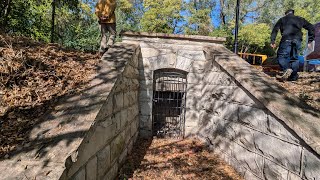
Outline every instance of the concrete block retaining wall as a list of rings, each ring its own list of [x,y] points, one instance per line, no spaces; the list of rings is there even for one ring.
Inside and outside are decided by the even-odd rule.
[[[127,154],[131,152],[134,143],[138,136],[139,118],[139,104],[138,100],[139,90],[139,84],[138,79],[139,75],[138,66],[138,55],[140,51],[136,46],[134,54],[126,53],[130,56],[123,57],[119,57],[117,53],[121,47],[117,48],[117,46],[107,52],[103,58],[102,58],[110,69],[119,67],[124,69],[120,73],[116,78],[116,80],[111,90],[99,111],[92,126],[86,135],[81,144],[75,153],[67,159],[65,171],[60,179],[92,180],[97,179],[114,179],[123,163]],[[124,58],[124,61],[118,63],[116,58]],[[122,65],[118,64],[120,63],[125,63]]]
[[[284,99],[288,98],[285,91],[264,78],[268,78],[252,68],[230,52],[224,48],[212,51],[208,48],[207,53],[213,61],[215,68],[223,70],[209,79],[211,83],[215,86],[207,85],[206,89],[209,89],[210,94],[199,103],[203,105],[195,109],[200,111],[197,134],[207,140],[214,151],[218,153],[228,162],[234,167],[248,180],[255,179],[282,179],[286,180],[301,179],[316,180],[320,179],[320,157],[318,153],[316,136],[310,132],[296,126],[295,130],[287,125],[293,121],[291,119],[278,116],[280,110],[282,114],[291,113],[300,113],[299,121],[303,121],[310,120],[304,124],[308,125],[310,131],[315,126],[319,126],[319,116],[315,110],[312,119],[307,116],[301,115],[303,110],[297,111],[295,103],[285,104],[281,110],[275,107],[266,105],[255,92],[262,93],[262,97],[272,96],[269,102],[275,101],[279,104],[284,103],[280,100],[275,98],[279,94],[279,98]],[[228,60],[235,61],[236,66],[242,70],[237,71],[233,70],[234,75],[228,73],[230,62],[224,62]],[[254,87],[264,88],[263,87],[269,88],[273,86],[274,89],[278,89],[278,93],[269,89],[259,89]],[[265,80],[263,86],[252,86],[256,83],[262,82],[260,80]],[[218,76],[228,76],[222,81],[219,80]],[[252,82],[251,86],[244,86],[245,82]],[[234,74],[242,74],[243,80]],[[311,138],[305,142],[304,137]],[[312,141],[316,143],[310,144],[305,143]],[[246,70],[252,75],[245,74]],[[296,103],[303,103],[298,101]]]

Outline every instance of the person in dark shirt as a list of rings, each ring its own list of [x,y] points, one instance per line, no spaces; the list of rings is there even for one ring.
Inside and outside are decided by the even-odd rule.
[[[279,28],[282,36],[277,54],[277,58],[280,68],[283,73],[277,78],[283,81],[285,80],[294,81],[298,79],[298,73],[299,67],[298,54],[301,47],[302,35],[302,28],[308,30],[308,46],[311,46],[311,43],[314,39],[314,26],[302,17],[296,16],[294,14],[294,10],[290,9],[285,12],[285,16],[279,19],[275,25],[272,31],[271,36],[271,47],[274,48],[276,47],[275,41]]]

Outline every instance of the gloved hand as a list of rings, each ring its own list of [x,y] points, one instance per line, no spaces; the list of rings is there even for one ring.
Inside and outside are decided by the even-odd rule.
[[[100,19],[100,21],[104,21],[109,19],[109,17],[107,16],[102,16],[98,19]]]

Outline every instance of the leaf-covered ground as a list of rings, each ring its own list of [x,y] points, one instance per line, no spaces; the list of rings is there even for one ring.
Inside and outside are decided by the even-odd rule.
[[[271,66],[267,66],[261,67],[253,66],[256,68],[264,72],[274,79],[275,82],[287,90],[291,93],[295,95],[310,106],[316,109],[316,110],[320,110],[320,72],[299,72],[299,79],[296,81],[288,81],[282,82],[278,81],[275,77],[279,69],[276,60],[271,61],[273,62],[269,62]]]
[[[320,111],[320,72],[300,72],[299,74],[300,76],[297,82],[281,82],[277,81],[279,84],[290,92],[297,96],[303,101],[305,102],[312,107]]]
[[[172,139],[145,139],[139,138],[134,146],[132,154],[128,157],[124,167],[120,170],[118,179],[148,180],[152,180],[156,179],[161,180],[169,179],[176,180],[182,179],[185,180],[189,179],[190,180],[239,180],[244,179],[239,176],[233,168],[228,165],[216,155],[210,152],[206,146],[197,139],[190,138],[182,140]]]
[[[56,101],[63,96],[81,91],[89,81],[91,76],[95,71],[99,57],[93,54],[76,51],[68,51],[55,44],[47,44],[36,42],[26,38],[20,37],[11,37],[0,34],[0,158],[12,151],[18,146],[28,142],[28,135],[33,126],[39,123],[39,117],[49,111]]]

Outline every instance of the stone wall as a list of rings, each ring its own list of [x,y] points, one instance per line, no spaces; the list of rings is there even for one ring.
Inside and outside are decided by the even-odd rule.
[[[127,51],[132,50],[131,45],[124,45],[120,46],[115,46],[106,53],[102,59],[107,71],[118,69],[120,68],[121,73],[117,77],[107,97],[95,118],[94,124],[90,128],[78,149],[66,161],[66,168],[60,179],[92,180],[97,179],[114,179],[123,163],[127,154],[131,152],[134,143],[138,136],[139,118],[139,109],[138,96],[139,84],[138,80],[139,76],[138,65],[138,56],[140,52],[139,48],[136,45],[132,53],[124,52],[125,48],[129,48]],[[109,72],[100,72],[100,76],[108,76]]]
[[[204,42],[203,37],[193,36],[157,34],[150,35],[142,33],[137,35],[128,33],[123,38],[123,42],[128,43],[136,43],[140,46],[142,55],[139,66],[140,78],[140,93],[139,97],[140,105],[140,134],[143,136],[151,136],[152,132],[152,109],[153,87],[153,72],[156,70],[166,68],[174,68],[188,72],[187,81],[188,81],[187,92],[187,98],[188,108],[186,112],[186,135],[189,135],[192,129],[198,127],[195,123],[194,119],[199,116],[199,113],[190,108],[193,101],[198,101],[197,97],[193,96],[196,87],[204,87],[207,82],[201,80],[207,72],[215,72],[212,68],[212,62],[207,61],[203,50],[205,45],[213,48],[222,46],[221,44],[226,39],[222,38],[208,38]],[[157,38],[160,36],[166,38]],[[197,96],[201,94],[196,92]]]
[[[317,111],[313,111],[313,118],[309,117],[311,113],[311,109],[305,108],[295,109],[296,103],[304,104],[298,101],[284,104],[281,110],[268,105],[264,102],[272,103],[273,101],[277,102],[279,107],[283,102],[281,99],[288,99],[287,92],[271,82],[269,77],[250,67],[246,62],[235,56],[231,52],[224,48],[216,49],[207,48],[207,59],[212,60],[216,73],[211,73],[205,76],[204,81],[207,81],[205,89],[207,94],[202,93],[203,97],[194,109],[201,112],[199,117],[197,134],[207,140],[211,145],[213,150],[221,155],[228,162],[234,167],[248,180],[257,179],[283,179],[287,180],[298,179],[320,179],[320,159],[317,151],[317,146],[307,144],[303,138],[308,137],[310,141],[318,137],[310,132],[301,132],[296,125],[296,129],[292,129],[287,125],[293,120],[288,118],[281,118],[289,111],[300,114],[300,121],[310,121],[308,125],[310,129],[314,126],[319,126],[319,115]],[[227,70],[232,63],[239,68],[238,71],[233,70],[233,74],[229,74]],[[268,101],[264,101],[260,99],[257,93],[262,93],[262,97],[274,96]],[[245,82],[251,82],[251,86],[244,87]],[[282,116],[275,115],[276,111],[281,111]],[[278,92],[269,89],[258,89],[263,87],[272,88]],[[241,79],[235,75],[240,73],[244,79]],[[262,82],[265,85],[258,86],[257,84]],[[308,110],[310,114],[305,113]]]
[[[129,34],[124,36],[124,42],[137,43],[141,46],[142,59],[139,65],[140,77],[140,130],[145,136],[150,136],[152,131],[152,95],[153,71],[162,68],[175,68],[188,72],[187,106],[186,117],[186,136],[196,135],[208,142],[214,151],[220,155],[248,180],[257,179],[283,179],[287,180],[300,179],[320,179],[320,173],[319,139],[320,131],[319,112],[309,107],[275,83],[264,74],[253,68],[246,62],[215,41],[205,43],[195,37],[193,40],[172,36],[168,38],[164,35],[150,34]]]

